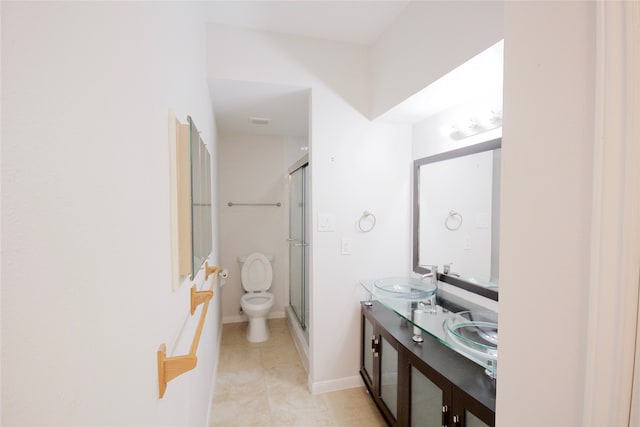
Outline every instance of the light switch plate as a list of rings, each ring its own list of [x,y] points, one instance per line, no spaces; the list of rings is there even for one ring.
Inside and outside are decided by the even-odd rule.
[[[317,222],[318,232],[330,232],[335,231],[335,215],[333,214],[323,213],[325,214],[318,214]]]

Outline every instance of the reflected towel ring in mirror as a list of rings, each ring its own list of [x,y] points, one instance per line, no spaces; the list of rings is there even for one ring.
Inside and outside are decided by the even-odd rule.
[[[365,233],[371,231],[375,227],[376,223],[376,218],[374,214],[368,211],[364,211],[358,222],[358,227],[360,231]]]
[[[451,210],[445,220],[445,227],[449,230],[453,231],[457,230],[461,227],[463,220],[461,214],[453,210]]]

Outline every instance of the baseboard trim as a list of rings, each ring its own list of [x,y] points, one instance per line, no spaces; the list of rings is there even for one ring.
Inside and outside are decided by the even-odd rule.
[[[357,376],[347,377],[334,380],[325,381],[313,382],[309,385],[310,390],[313,395],[337,391],[354,388],[364,387],[364,383],[359,375]]]

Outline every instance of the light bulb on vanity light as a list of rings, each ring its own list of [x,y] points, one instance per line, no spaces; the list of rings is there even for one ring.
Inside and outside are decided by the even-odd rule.
[[[478,123],[483,129],[488,130],[494,129],[501,126],[502,122],[502,111],[495,109],[493,110],[488,110],[478,115]]]
[[[463,139],[477,133],[477,123],[473,119],[469,119],[453,124],[452,127],[452,131],[449,135],[452,139],[457,140]]]
[[[450,131],[448,135],[451,138],[455,140],[460,140],[475,135],[501,127],[502,123],[502,115],[500,110],[495,109],[493,110],[488,110],[470,118],[453,124],[449,127]]]
[[[445,124],[441,129],[441,135],[445,137],[448,137],[453,133],[458,131],[457,125],[455,124]]]

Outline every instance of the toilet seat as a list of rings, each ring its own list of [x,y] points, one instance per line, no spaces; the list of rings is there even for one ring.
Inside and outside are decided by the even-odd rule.
[[[273,273],[270,261],[268,260],[266,256],[260,253],[252,253],[246,257],[241,270],[241,282],[244,289],[249,293],[256,292],[263,292],[268,290],[272,284]]]
[[[272,308],[274,297],[272,293],[266,292],[260,292],[258,293],[248,293],[244,294],[241,298],[241,306],[244,308],[248,307],[254,310],[263,310]]]

